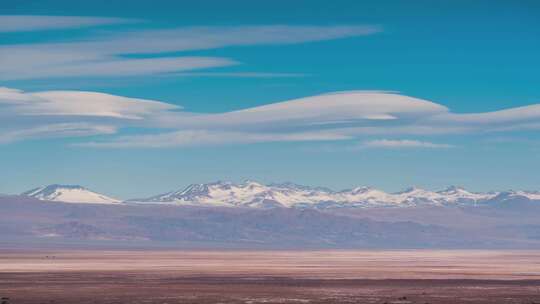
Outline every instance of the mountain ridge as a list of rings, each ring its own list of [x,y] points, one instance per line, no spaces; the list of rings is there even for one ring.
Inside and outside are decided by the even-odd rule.
[[[129,200],[125,202],[138,203],[157,203],[179,205],[219,206],[234,207],[253,207],[257,208],[274,207],[297,208],[314,208],[318,209],[348,207],[411,207],[425,205],[447,206],[476,205],[492,200],[502,193],[506,193],[511,196],[524,197],[531,200],[540,200],[539,192],[521,191],[508,191],[481,193],[467,191],[463,187],[451,186],[439,191],[431,191],[416,187],[412,187],[401,192],[389,193],[370,187],[357,187],[350,189],[335,191],[325,187],[310,187],[289,182],[281,183],[272,183],[267,185],[248,180],[241,183],[226,182],[222,181],[203,184],[192,184],[183,189],[160,194],[146,198]]]
[[[427,190],[417,187],[411,187],[402,191],[392,193],[388,193],[375,188],[363,186],[337,191],[324,187],[310,187],[289,182],[264,184],[255,181],[247,180],[240,183],[224,181],[218,181],[209,183],[191,184],[184,188],[144,198],[132,199],[122,201],[93,191],[79,185],[66,185],[54,184],[32,189],[20,194],[45,201],[76,203],[116,204],[158,204],[258,208],[311,208],[315,209],[342,208],[406,207],[431,206],[473,206],[518,199],[523,200],[540,201],[540,192],[534,191],[515,191],[511,190],[496,192],[470,192],[462,187],[450,186],[442,190],[436,191]]]

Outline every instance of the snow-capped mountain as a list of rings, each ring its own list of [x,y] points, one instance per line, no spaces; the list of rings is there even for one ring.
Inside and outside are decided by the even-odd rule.
[[[81,203],[104,204],[116,204],[121,203],[121,201],[102,194],[97,193],[78,185],[61,185],[55,184],[36,188],[22,193],[21,195],[35,198],[41,200],[62,202],[69,203]]]
[[[320,189],[295,185],[290,183],[268,186],[252,181],[248,181],[238,184],[222,181],[206,184],[193,184],[180,191],[175,191],[136,201],[202,205],[217,206],[271,207],[270,206],[292,207],[297,204],[330,200],[332,199],[328,191]]]
[[[468,205],[487,200],[495,196],[498,193],[480,193],[470,192],[460,187],[454,186],[450,186],[444,190],[435,192],[415,187],[412,187],[404,191],[390,195],[394,203],[410,206],[426,205],[437,205],[441,206],[450,205]]]
[[[488,200],[496,196],[499,193],[478,193],[470,192],[461,187],[451,186],[446,189],[442,191],[437,192],[441,197],[443,199],[448,202],[462,204],[473,203]]]
[[[510,191],[510,195],[519,196],[524,197],[530,200],[540,200],[540,192],[536,191]]]
[[[369,187],[357,187],[352,189],[337,191],[322,187],[312,187],[289,183],[277,183],[266,185],[252,181],[247,181],[240,183],[218,181],[213,183],[201,184],[193,184],[179,191],[174,191],[142,199],[137,199],[125,201],[132,204],[141,203],[228,207],[267,208],[281,207],[286,208],[317,209],[350,208],[397,207],[443,206],[464,206],[493,205],[517,202],[540,201],[540,192],[512,191],[481,193],[471,192],[459,187],[451,186],[444,190],[435,192],[415,187],[396,193],[389,193]],[[77,203],[118,204],[122,201],[92,191],[77,185],[50,185],[27,191],[21,195],[32,197],[40,200]]]
[[[321,187],[311,187],[288,183],[264,185],[253,181],[247,181],[242,183],[220,182],[205,184],[193,184],[180,191],[174,191],[144,199],[133,200],[133,202],[164,203],[168,204],[214,206],[241,207],[258,207],[315,208],[319,209],[345,207],[409,207],[429,205],[440,206],[448,206],[475,205],[480,202],[489,201],[500,193],[478,193],[470,192],[462,188],[453,186],[441,191],[435,192],[413,187],[401,192],[389,193],[369,187],[359,187],[348,190],[336,191]],[[515,195],[526,195],[531,200],[540,200],[540,194],[532,192],[521,192]]]
[[[482,202],[486,204],[496,205],[501,206],[517,205],[525,203],[526,204],[530,202],[540,202],[540,192],[532,191],[518,191],[508,190],[510,191],[505,191],[498,193],[491,198]]]

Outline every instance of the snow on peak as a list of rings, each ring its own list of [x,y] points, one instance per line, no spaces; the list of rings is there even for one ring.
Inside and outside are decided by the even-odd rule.
[[[394,193],[399,195],[402,194],[407,194],[418,193],[422,193],[429,192],[425,190],[416,186],[412,186],[402,191],[396,193]]]
[[[309,187],[288,182],[265,185],[254,181],[245,181],[241,183],[224,182],[220,181],[206,184],[193,184],[180,191],[174,191],[146,199],[136,200],[140,202],[150,202],[208,206],[249,207],[296,207],[300,208],[361,207],[401,207],[423,205],[439,205],[474,202],[488,196],[470,193],[464,190],[460,190],[456,187],[439,192],[434,192],[415,187],[402,192],[390,194],[380,190],[369,187],[357,187],[350,190],[336,191],[321,187]]]
[[[467,192],[468,194],[468,191],[464,189],[465,188],[458,186],[452,185],[448,187],[444,190],[438,192],[441,193],[459,193],[459,192],[463,193]]]
[[[376,207],[404,207],[427,206],[475,206],[480,202],[486,202],[501,194],[497,193],[480,193],[470,192],[460,187],[452,186],[437,192],[427,190],[416,187],[412,187],[404,191],[393,193],[389,193],[369,187],[357,187],[349,190],[335,191],[321,187],[309,187],[288,182],[284,183],[277,183],[265,185],[254,181],[246,181],[238,183],[220,181],[206,184],[193,184],[182,190],[170,192],[145,199],[135,200],[135,202],[146,202],[185,205],[237,207],[262,208],[278,207],[293,208],[310,208],[321,209],[347,207],[369,208]],[[540,200],[540,192],[521,192],[508,193],[512,195],[525,196],[531,200]]]
[[[32,197],[41,200],[61,202],[72,203],[83,203],[106,204],[114,204],[121,203],[121,201],[92,191],[79,185],[66,185],[55,184],[51,185],[40,187],[22,193],[21,195]]]
[[[359,187],[356,187],[351,190],[351,193],[356,194],[367,193],[373,190],[371,187],[363,186]]]
[[[540,192],[536,191],[521,191],[507,190],[509,191],[504,191],[498,194],[496,197],[500,199],[522,198],[524,198],[530,200],[540,200]]]
[[[333,192],[335,192],[330,189],[325,187],[315,186],[310,186],[302,185],[291,182],[285,182],[281,183],[274,183],[267,185],[270,187],[285,189],[295,190],[308,191],[316,191],[327,192],[329,193]]]
[[[446,201],[454,203],[459,203],[476,202],[490,199],[494,197],[498,193],[477,193],[468,191],[461,187],[455,186],[450,186],[444,190],[437,193],[441,195]]]
[[[131,200],[128,202],[137,203],[154,203],[186,205],[234,207],[265,208],[283,207],[288,208],[311,208],[320,209],[350,207],[364,208],[381,207],[447,206],[455,205],[460,206],[475,206],[479,203],[518,199],[523,200],[540,201],[540,192],[524,191],[511,191],[482,193],[470,192],[461,187],[451,186],[443,190],[435,192],[416,187],[412,187],[400,192],[389,193],[370,187],[356,187],[349,190],[335,191],[322,187],[309,187],[288,182],[284,183],[264,184],[255,181],[247,180],[240,183],[221,181],[203,184],[192,184],[182,189],[165,193],[148,198]],[[122,201],[92,191],[79,185],[61,185],[55,184],[30,190],[21,194],[41,200],[76,203],[116,204]]]
[[[518,191],[519,194],[526,197],[531,200],[540,200],[540,192],[538,191]]]

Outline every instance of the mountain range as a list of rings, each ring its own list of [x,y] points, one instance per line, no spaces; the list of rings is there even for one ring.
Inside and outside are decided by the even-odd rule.
[[[431,248],[540,248],[540,196],[538,192],[512,191],[476,193],[454,186],[437,192],[413,188],[393,194],[366,187],[337,191],[321,187],[310,187],[287,183],[265,185],[251,181],[241,183],[221,182],[191,185],[184,189],[142,199],[122,200],[94,192],[81,186],[53,185],[36,188],[19,195],[0,195],[0,247],[29,247],[44,248],[52,246],[95,248],[99,246],[119,248],[133,247],[144,248],[157,247],[192,248]]]
[[[181,190],[164,193],[146,198],[132,199],[124,201],[98,193],[77,185],[52,185],[36,188],[25,192],[20,195],[41,200],[72,203],[115,204],[162,204],[219,207],[268,208],[294,208],[301,209],[310,208],[317,209],[350,208],[403,207],[434,206],[478,206],[511,200],[540,201],[540,192],[526,191],[509,191],[482,193],[470,192],[460,187],[452,186],[440,191],[431,191],[413,187],[397,193],[389,193],[369,187],[359,187],[346,190],[336,191],[323,187],[312,187],[288,183],[277,183],[266,185],[252,181],[237,183],[219,181],[214,183],[200,184],[193,184]]]

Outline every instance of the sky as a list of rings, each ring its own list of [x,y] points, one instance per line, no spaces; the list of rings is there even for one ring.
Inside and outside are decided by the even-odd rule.
[[[72,1],[3,1],[0,7],[0,193],[18,193],[37,186],[56,183],[77,184],[123,199],[142,197],[183,188],[189,184],[225,180],[238,182],[248,179],[266,183],[287,181],[339,190],[359,186],[370,186],[387,191],[398,191],[413,185],[433,190],[456,184],[474,191],[518,189],[540,190],[540,12],[538,1],[172,1]]]

